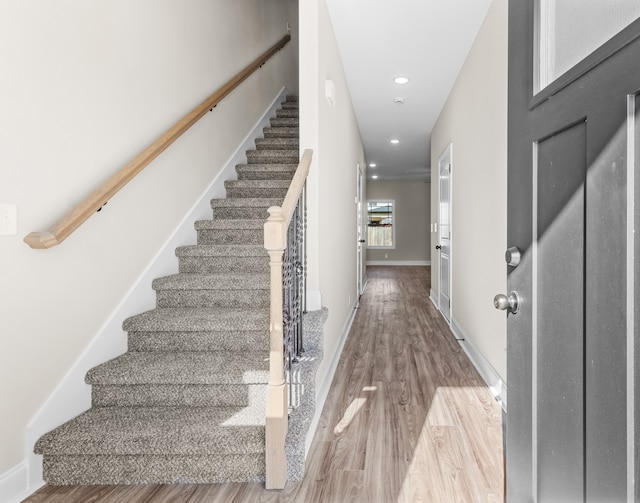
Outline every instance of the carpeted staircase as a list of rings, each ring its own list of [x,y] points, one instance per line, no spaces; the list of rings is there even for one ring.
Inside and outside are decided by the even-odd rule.
[[[178,248],[179,273],[152,281],[157,297],[157,308],[124,320],[123,328],[128,332],[128,352],[89,371],[85,379],[92,387],[92,408],[40,438],[34,451],[43,455],[44,481],[53,485],[135,484],[140,483],[210,483],[228,481],[265,480],[265,397],[268,372],[269,292],[269,258],[263,247],[263,229],[269,206],[281,204],[299,160],[297,97],[288,97],[264,132],[264,138],[256,139],[256,150],[247,152],[247,164],[236,166],[238,180],[224,182],[228,198],[212,201],[213,220],[195,222],[198,244]]]

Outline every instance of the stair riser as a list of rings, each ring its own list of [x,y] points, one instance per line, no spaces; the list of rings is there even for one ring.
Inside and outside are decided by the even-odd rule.
[[[278,138],[273,138],[271,139],[259,139],[255,141],[256,149],[260,151],[265,150],[273,151],[286,150],[299,150],[299,141],[295,138],[286,139]]]
[[[197,231],[197,240],[198,244],[262,244],[264,241],[264,229],[203,229]]]
[[[298,164],[300,159],[298,150],[291,151],[291,150],[259,150],[247,152],[247,164]]]
[[[166,406],[205,407],[248,406],[251,400],[258,398],[262,400],[266,399],[266,386],[262,385],[228,386],[212,385],[203,386],[197,385],[92,385],[92,407],[123,407]]]
[[[299,128],[299,118],[271,118],[270,121],[270,126],[276,128],[284,127],[287,128]]]
[[[260,330],[243,331],[238,329],[233,331],[179,332],[128,332],[128,351],[147,352],[154,352],[158,351],[169,352],[175,351],[179,352],[190,351],[196,352],[207,351],[253,351],[261,347],[268,348],[268,331]]]
[[[214,218],[225,219],[263,219],[266,221],[269,215],[268,208],[215,208],[213,211]]]
[[[143,484],[203,484],[227,482],[263,481],[265,470],[264,454],[217,456],[213,453],[206,456],[163,456],[141,455],[119,456],[115,455],[97,456],[57,456],[45,455],[43,459],[44,479],[51,485],[120,485]]]
[[[271,127],[263,129],[263,134],[265,138],[298,138],[299,134],[299,127]]]
[[[215,256],[208,257],[188,256],[184,256],[179,258],[179,273],[223,273],[234,272],[265,273],[269,271],[268,257],[264,256],[248,257],[233,257],[227,256],[223,257]]]
[[[227,187],[227,197],[234,198],[250,198],[254,197],[259,198],[271,197],[284,199],[286,195],[287,189],[285,188],[271,188],[267,187],[263,188],[257,187],[253,187],[249,188],[245,187]]]
[[[248,170],[237,171],[238,180],[285,180],[290,181],[293,177],[295,170],[287,171],[279,171],[259,170],[253,171],[246,169]]]
[[[172,307],[219,307],[223,308],[240,307],[269,307],[270,303],[268,290],[204,290],[188,291],[168,290],[156,292],[157,298],[157,307],[161,308]]]
[[[279,118],[298,118],[299,116],[299,110],[296,108],[283,108],[276,111],[276,117]]]

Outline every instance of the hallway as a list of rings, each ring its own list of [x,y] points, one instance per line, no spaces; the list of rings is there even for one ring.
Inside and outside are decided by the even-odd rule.
[[[304,480],[279,492],[267,492],[260,483],[246,484],[97,487],[45,487],[25,501],[29,503],[88,502],[102,503],[185,502],[191,503],[270,502],[339,503],[346,502],[388,503],[438,502],[490,503],[503,501],[502,410],[450,332],[445,322],[429,300],[430,267],[368,267],[368,283],[342,354],[310,451]]]

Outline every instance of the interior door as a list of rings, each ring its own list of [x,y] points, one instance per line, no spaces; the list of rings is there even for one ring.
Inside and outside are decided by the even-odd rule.
[[[507,309],[508,412],[507,417],[507,499],[511,502],[640,502],[638,448],[638,363],[639,243],[634,230],[638,223],[640,100],[635,99],[640,88],[640,29],[638,2],[617,1],[511,0],[509,4],[509,96],[508,209],[508,295],[495,306]],[[589,53],[567,33],[583,22],[587,38],[596,26],[600,34]],[[614,28],[602,29],[608,18],[616,17]]]
[[[451,176],[452,154],[452,147],[450,144],[439,159],[438,165],[439,173],[439,235],[438,244],[436,248],[439,252],[439,308],[445,318],[450,322],[451,316]]]
[[[365,244],[366,242],[364,234],[363,189],[363,174],[359,163],[356,168],[356,174],[357,178],[356,183],[357,190],[356,199],[356,211],[357,221],[356,225],[357,231],[357,245],[356,249],[357,257],[357,267],[356,304],[359,305],[359,298],[363,292],[366,279]]]

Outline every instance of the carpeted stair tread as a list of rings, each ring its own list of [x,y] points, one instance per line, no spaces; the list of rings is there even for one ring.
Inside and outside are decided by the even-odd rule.
[[[263,136],[266,138],[295,138],[299,137],[299,129],[297,125],[296,126],[286,127],[265,127],[263,130]]]
[[[128,318],[123,322],[123,330],[128,331],[146,331],[161,332],[194,331],[247,330],[264,330],[268,331],[269,317],[268,309],[262,308],[253,309],[243,308],[236,309],[210,308],[163,308],[151,310]]]
[[[238,180],[284,180],[291,181],[297,168],[297,164],[249,164],[245,165],[238,165],[236,169]]]
[[[230,230],[238,230],[247,229],[252,230],[259,229],[263,229],[266,219],[216,219],[212,220],[203,220],[195,222],[195,229],[198,230]]]
[[[268,333],[263,330],[245,330],[230,329],[226,330],[199,331],[181,330],[168,332],[164,331],[144,331],[128,332],[128,343],[129,351],[143,352],[170,351],[184,352],[207,351],[254,351],[256,347],[260,347],[268,343]]]
[[[298,118],[299,116],[299,111],[297,107],[292,107],[294,108],[280,108],[280,109],[276,111],[276,117],[281,118]]]
[[[191,407],[216,407],[249,406],[255,399],[264,404],[266,397],[266,388],[265,384],[245,385],[223,385],[175,384],[135,384],[131,385],[113,384],[93,384],[92,385],[92,407],[148,407],[153,406],[174,407],[178,406]]]
[[[210,244],[208,245],[189,245],[176,248],[176,256],[181,257],[224,257],[228,256],[239,257],[250,257],[261,256],[268,257],[268,253],[265,249],[263,245],[220,245]]]
[[[270,119],[270,123],[271,127],[284,127],[299,128],[299,118],[292,118],[276,117]]]
[[[179,455],[166,456],[161,455],[135,455],[119,456],[115,455],[85,456],[78,455],[70,456],[49,455],[44,457],[43,462],[44,471],[48,485],[123,485],[146,484],[214,484],[228,482],[264,482],[265,464],[264,455],[249,454],[243,455],[226,455],[221,459],[212,455],[185,456]]]
[[[274,164],[299,163],[299,149],[288,149],[286,150],[251,150],[246,152],[247,162],[249,164],[255,164],[272,163]]]
[[[270,288],[270,281],[268,272],[260,274],[258,273],[223,273],[215,274],[181,273],[154,279],[151,286],[155,290],[164,290],[168,289],[177,290],[244,290],[251,289],[258,290]]]
[[[264,453],[264,414],[258,414],[243,407],[215,407],[207,408],[185,407],[100,407],[91,409],[40,438],[34,447],[37,454],[66,455],[186,455],[214,455]]]
[[[290,185],[290,180],[232,180],[225,182],[225,188],[244,188],[251,189],[249,188],[272,189],[287,189]],[[261,199],[266,199],[264,198],[258,198]]]
[[[258,150],[299,150],[299,142],[298,138],[291,137],[293,138],[259,138],[255,140],[255,145]]]
[[[85,379],[88,384],[111,384],[130,385],[153,384],[189,385],[193,384],[208,385],[231,384],[239,385],[256,384],[266,384],[268,380],[268,351],[265,343],[265,351],[245,352],[241,354],[230,352],[129,352],[91,369],[87,374]]]
[[[238,197],[236,198],[214,199],[211,200],[211,205],[213,209],[220,208],[268,208],[272,206],[280,206],[284,200],[280,198],[242,198]]]

